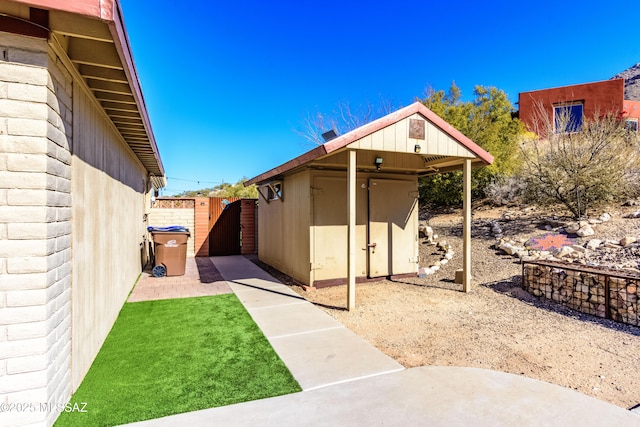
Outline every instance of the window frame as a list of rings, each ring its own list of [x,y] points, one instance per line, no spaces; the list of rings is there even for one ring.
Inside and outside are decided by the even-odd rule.
[[[283,201],[283,180],[278,180],[276,181],[268,182],[258,188],[259,193],[265,200],[268,204],[272,201],[278,200]],[[260,190],[264,190],[267,192],[265,193]]]
[[[637,118],[625,118],[625,128],[630,131],[638,133],[639,129],[639,119]],[[633,124],[630,128],[629,124]]]
[[[553,104],[553,130],[554,134],[569,133],[575,133],[580,131],[584,123],[584,101],[572,101],[568,102],[565,102]],[[564,129],[558,129],[558,114],[560,109],[564,109],[569,111],[570,117],[570,122],[565,125]],[[572,125],[574,115],[572,110],[579,105],[580,108],[580,118],[579,123]]]

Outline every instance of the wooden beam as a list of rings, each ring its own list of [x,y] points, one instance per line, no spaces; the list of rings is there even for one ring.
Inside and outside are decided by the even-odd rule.
[[[109,101],[127,104],[136,104],[135,100],[134,100],[133,96],[100,91],[95,89],[94,93],[95,97],[99,100]]]
[[[74,38],[70,41],[67,54],[73,63],[92,65],[113,69],[123,69],[123,66],[114,44],[91,40]]]
[[[147,135],[145,131],[141,129],[129,129],[125,127],[119,127],[118,129],[120,130],[121,134],[126,135],[133,137],[147,137]]]
[[[347,175],[347,225],[348,239],[347,264],[348,268],[347,275],[347,309],[350,311],[355,309],[356,263],[356,150],[348,150]]]
[[[144,123],[140,120],[133,122],[125,121],[125,119],[111,119],[113,122],[117,124],[119,128],[138,129],[144,129]]]
[[[463,292],[470,292],[471,288],[471,179],[472,159],[465,159],[463,167],[463,283]]]
[[[107,81],[87,78],[87,83],[90,89],[98,91],[113,93],[115,94],[132,95],[131,89],[128,84]]]
[[[138,112],[136,111],[114,111],[108,115],[113,118],[116,117],[120,118],[131,119],[136,119],[141,120],[141,118]]]
[[[77,37],[104,42],[108,42],[113,43],[113,38],[106,23],[92,19],[87,18],[76,14],[58,11],[51,11],[50,18],[51,27],[54,32],[67,36]]]
[[[138,111],[138,109],[136,105],[118,103],[116,102],[102,101],[101,103],[104,109],[107,110],[133,111]]]
[[[121,70],[106,68],[91,65],[83,64],[79,66],[79,71],[82,76],[88,79],[93,79],[128,84],[127,78],[124,72]]]

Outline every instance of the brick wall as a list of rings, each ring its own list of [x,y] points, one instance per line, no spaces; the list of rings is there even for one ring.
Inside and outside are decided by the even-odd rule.
[[[62,403],[70,396],[70,305],[71,267],[70,180],[71,101],[72,81],[49,51],[45,40],[0,33],[0,45],[6,53],[0,63],[0,179],[0,403],[23,402]],[[51,425],[57,414],[37,411],[2,413],[3,425]]]
[[[209,256],[209,237],[210,229],[209,225],[210,219],[210,198],[195,198],[195,225],[194,229],[195,231],[194,242],[195,244],[196,256],[205,257]]]
[[[153,207],[150,211],[148,222],[150,226],[158,226],[162,227],[174,225],[179,225],[187,227],[191,231],[191,236],[188,241],[187,248],[187,256],[191,257],[195,255],[196,239],[196,228],[195,223],[194,208],[159,208]]]
[[[257,216],[256,200],[252,199],[243,199],[241,202],[241,234],[242,237],[241,242],[241,253],[244,255],[257,253],[257,227],[256,214]]]

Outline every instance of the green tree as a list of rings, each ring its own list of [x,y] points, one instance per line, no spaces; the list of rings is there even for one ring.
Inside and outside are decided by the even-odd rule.
[[[515,110],[504,91],[494,87],[475,86],[474,99],[470,101],[463,101],[460,89],[453,82],[448,91],[429,89],[421,101],[427,107],[495,157],[492,165],[472,170],[472,196],[485,198],[487,187],[492,183],[503,180],[512,175],[519,169],[521,162],[518,151],[519,136],[524,133],[524,127],[519,120],[513,117]],[[453,172],[442,175],[427,176],[421,179],[420,188],[421,202],[431,204],[456,205],[462,202],[462,172]]]
[[[245,176],[236,183],[237,184],[225,183],[220,184],[213,187],[196,190],[192,190],[183,192],[174,196],[175,197],[227,197],[250,198],[258,198],[258,192],[255,184],[250,185],[245,187],[244,183],[248,180]]]

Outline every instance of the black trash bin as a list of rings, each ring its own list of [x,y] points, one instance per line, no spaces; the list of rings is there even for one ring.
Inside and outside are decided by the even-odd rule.
[[[151,273],[156,277],[171,276],[179,276],[185,274],[187,244],[190,233],[188,229],[182,226],[158,227],[151,226],[147,229],[151,233],[154,243],[154,266]]]

